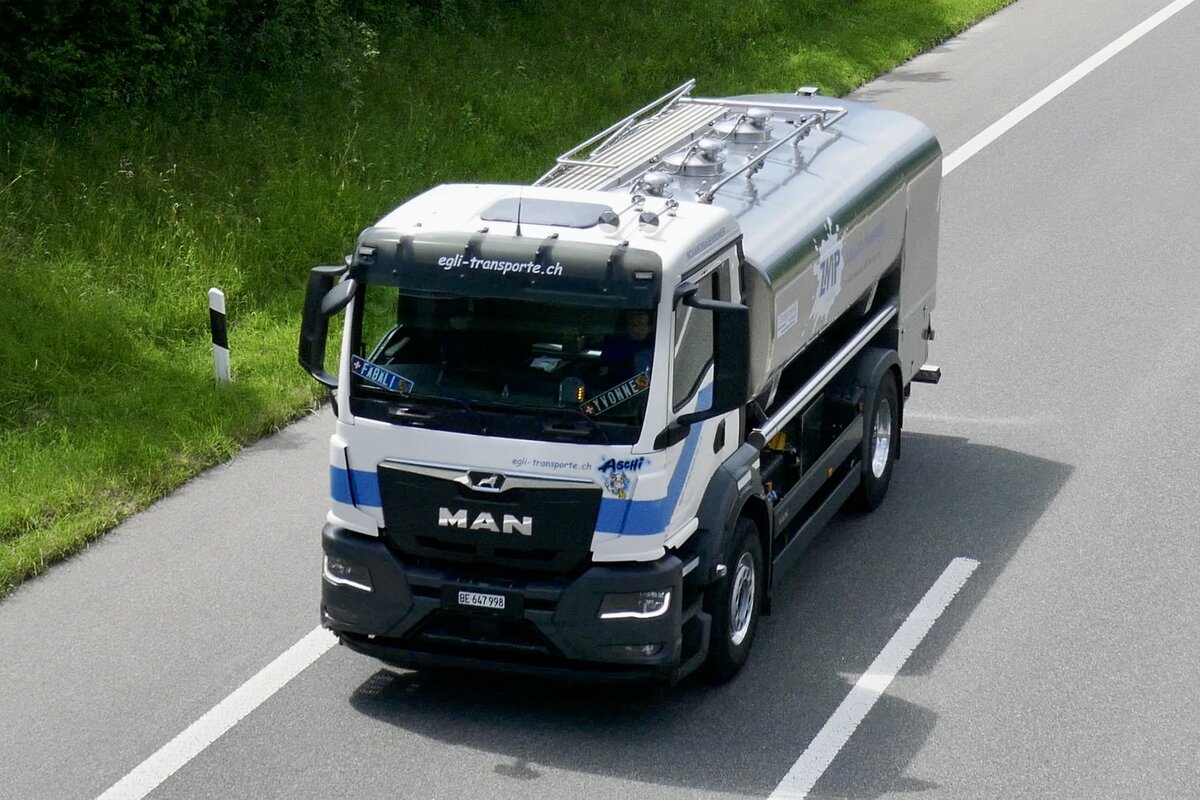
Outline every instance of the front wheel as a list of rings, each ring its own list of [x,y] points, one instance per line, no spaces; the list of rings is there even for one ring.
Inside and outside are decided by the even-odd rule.
[[[893,374],[889,371],[884,374],[872,395],[869,414],[865,420],[864,442],[862,448],[862,478],[854,497],[855,503],[862,511],[872,511],[881,505],[888,489],[896,457],[900,433],[899,417],[900,403]]]
[[[762,549],[756,524],[748,518],[740,518],[736,526],[733,553],[725,577],[710,591],[712,624],[706,670],[710,678],[717,682],[727,682],[738,672],[747,659],[756,631],[765,590]]]

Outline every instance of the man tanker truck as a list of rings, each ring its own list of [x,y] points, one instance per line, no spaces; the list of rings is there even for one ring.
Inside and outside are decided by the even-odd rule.
[[[441,185],[413,198],[363,231],[345,265],[312,269],[298,350],[301,364],[331,391],[336,424],[329,446],[331,503],[323,533],[322,622],[349,648],[401,667],[520,670],[533,673],[677,679],[703,666],[715,680],[730,679],[745,662],[777,579],[847,500],[868,511],[882,504],[899,453],[904,406],[913,382],[936,383],[941,370],[926,364],[935,296],[941,150],[930,130],[904,114],[803,89],[795,93],[702,99],[690,81],[563,155],[532,185]],[[329,320],[345,312],[336,373],[324,367]]]

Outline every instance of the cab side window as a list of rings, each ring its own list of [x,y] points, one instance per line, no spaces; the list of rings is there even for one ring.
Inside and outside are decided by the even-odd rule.
[[[706,371],[713,360],[713,313],[690,307],[680,302],[675,311],[674,360],[672,393],[673,409],[677,412],[693,398]],[[704,299],[720,299],[717,290],[718,275],[722,268],[711,272],[697,282],[699,289],[695,296]]]

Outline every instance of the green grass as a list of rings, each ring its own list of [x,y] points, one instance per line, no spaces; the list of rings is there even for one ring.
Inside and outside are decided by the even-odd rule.
[[[536,0],[444,3],[437,17],[410,14],[361,53],[339,53],[322,69],[265,83],[248,79],[153,110],[110,112],[72,123],[33,123],[0,115],[0,438],[0,596],[212,464],[314,407],[321,395],[294,361],[298,315],[307,269],[316,263],[337,263],[360,229],[409,196],[440,181],[530,181],[550,165],[553,156],[693,75],[702,94],[786,91],[810,82],[832,95],[843,93],[994,12],[1010,0],[740,0],[736,5],[700,0],[637,4]],[[204,293],[213,284],[227,292],[234,384],[214,386]]]

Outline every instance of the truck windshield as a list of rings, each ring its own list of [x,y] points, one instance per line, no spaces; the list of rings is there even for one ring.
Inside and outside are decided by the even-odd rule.
[[[406,414],[389,413],[390,421],[431,427],[482,431],[516,438],[585,440],[615,444],[635,442],[640,431],[651,381],[655,320],[655,310],[558,304],[502,298],[415,296],[390,286],[368,285],[356,306],[354,355],[351,366],[352,397],[396,403],[400,400],[418,411]],[[359,403],[358,414],[371,403]]]

